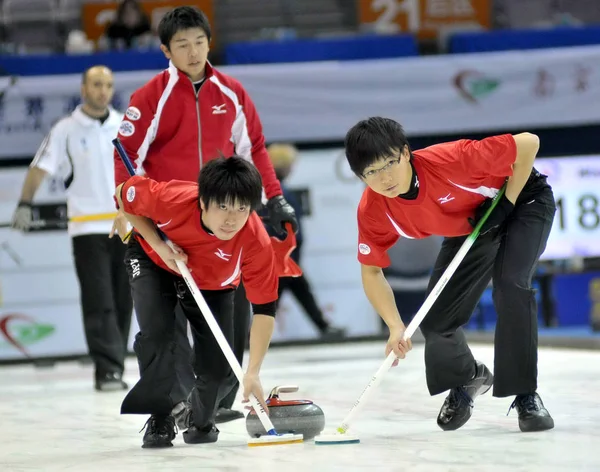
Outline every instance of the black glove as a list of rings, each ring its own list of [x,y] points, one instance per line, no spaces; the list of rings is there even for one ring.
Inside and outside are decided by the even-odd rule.
[[[480,231],[480,235],[484,235],[492,230],[501,226],[505,221],[513,210],[514,208],[514,204],[508,200],[504,194],[503,194],[496,206],[482,226]],[[472,227],[475,227],[479,221],[484,215],[490,207],[494,199],[487,199],[475,210],[475,214],[473,218],[467,218]]]
[[[284,198],[281,194],[268,200],[266,206],[268,213],[266,221],[278,234],[285,235],[286,231],[284,225],[285,221],[291,223],[294,233],[296,233],[298,229],[298,225],[294,209]]]

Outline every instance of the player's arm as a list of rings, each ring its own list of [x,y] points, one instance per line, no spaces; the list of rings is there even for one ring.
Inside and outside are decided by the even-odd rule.
[[[361,277],[364,292],[372,306],[388,327],[390,333],[385,353],[387,357],[391,350],[400,358],[404,358],[407,352],[412,346],[410,340],[403,341],[405,326],[401,319],[395,300],[393,292],[383,273],[382,268],[389,266],[390,262],[387,250],[396,243],[399,238],[398,234],[383,226],[375,215],[378,207],[366,205],[362,200],[357,213],[359,234],[358,259],[361,265]]]
[[[20,198],[12,220],[12,225],[15,229],[24,230],[28,228],[32,221],[32,202],[39,187],[48,174],[55,174],[67,158],[67,132],[64,121],[60,121],[51,130],[42,143],[33,159],[25,178],[21,192]]]
[[[507,199],[514,204],[529,178],[539,149],[540,143],[539,136],[527,132],[518,134],[513,136],[516,146],[516,158],[513,167],[513,174],[508,178],[505,194]]]
[[[23,202],[31,203],[40,185],[47,175],[46,171],[38,167],[32,166],[34,167],[30,167],[26,175],[22,189],[20,199],[20,203]]]
[[[263,403],[265,409],[264,394],[259,378],[259,373],[270,343],[274,329],[279,279],[276,266],[275,255],[268,235],[257,216],[253,214],[250,218],[255,218],[255,234],[250,236],[251,241],[245,246],[249,249],[242,263],[242,277],[248,300],[251,304],[253,314],[250,332],[249,353],[248,365],[244,380],[244,400],[247,401],[251,392]],[[248,230],[245,234],[251,234]]]
[[[254,104],[244,88],[238,84],[237,94],[240,106],[236,113],[236,118],[233,127],[233,137],[237,154],[243,157],[251,158],[261,176],[266,195],[268,199],[282,195],[282,189],[280,183],[277,178],[271,161],[266,150],[265,143],[261,121]]]
[[[149,88],[144,87],[133,94],[120,126],[119,131],[117,136],[121,142],[131,161],[134,168],[138,167],[145,157],[145,154],[150,143],[145,143],[149,128],[151,127],[155,115],[157,103],[153,103]],[[114,154],[115,187],[126,181],[130,176],[119,155],[115,149]],[[153,139],[152,135],[149,135],[148,139]]]
[[[165,243],[159,234],[154,221],[162,219],[160,199],[162,191],[165,185],[144,177],[134,176],[118,186],[115,192],[115,197],[120,210],[134,228],[161,258],[169,268],[175,272],[180,273],[177,267],[176,260],[187,262],[187,256],[178,246],[174,245],[175,252]],[[123,195],[127,196],[123,200]]]
[[[402,321],[396,305],[395,298],[391,287],[386,279],[382,269],[380,267],[361,264],[361,276],[364,292],[372,306],[386,324],[390,331],[397,330],[403,330],[405,326]]]
[[[265,146],[265,140],[260,119],[251,99],[241,85],[238,85],[238,97],[241,105],[236,114],[236,119],[233,126],[233,136],[236,148],[236,153],[242,157],[251,158],[256,167],[261,175],[266,196],[268,201],[266,206],[269,214],[269,224],[280,234],[285,234],[284,222],[290,222],[295,233],[298,227],[297,218],[291,205],[285,200],[280,183],[277,178],[271,161]]]
[[[389,337],[385,351],[386,357],[392,350],[398,358],[404,359],[408,351],[413,347],[410,339],[405,341],[403,337],[406,329],[398,311],[393,292],[380,267],[372,266],[361,264],[361,275],[364,292],[373,307],[389,328]]]
[[[117,203],[127,219],[135,229],[146,241],[149,245],[153,247],[162,241],[157,231],[156,226],[152,220],[146,216],[134,213],[141,211],[140,206],[133,207],[133,205],[126,210],[125,211],[122,196],[123,190],[127,191],[127,187],[124,186],[129,182],[124,182],[119,185],[115,191],[115,198],[117,199]],[[137,179],[140,177],[133,177],[132,179]]]
[[[248,299],[251,303],[253,315],[250,336],[249,360],[247,373],[251,375],[258,375],[270,343],[273,332],[276,312],[276,304],[278,297],[278,277],[276,271],[274,253],[270,245],[263,246],[262,250],[246,257],[242,269],[242,275]]]
[[[254,312],[252,322],[250,333],[249,362],[247,369],[247,374],[258,376],[268,349],[274,329],[275,312],[274,308],[270,314],[263,314]],[[253,311],[257,308],[253,306]]]

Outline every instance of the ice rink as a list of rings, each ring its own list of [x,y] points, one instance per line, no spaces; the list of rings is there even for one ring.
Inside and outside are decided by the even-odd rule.
[[[477,399],[473,416],[463,428],[454,432],[441,432],[435,420],[445,395],[430,397],[425,386],[422,345],[416,345],[408,358],[390,372],[371,401],[360,414],[351,430],[361,438],[361,444],[338,446],[318,446],[311,442],[295,445],[248,448],[244,420],[220,425],[221,433],[218,443],[210,445],[186,445],[179,432],[173,448],[157,450],[141,449],[143,416],[120,416],[119,408],[123,393],[95,393],[92,387],[92,366],[75,363],[62,363],[53,368],[42,369],[26,366],[0,367],[0,472],[38,471],[188,471],[203,470],[226,471],[427,471],[600,471],[600,351],[540,349],[539,392],[555,420],[555,430],[539,433],[521,433],[518,428],[516,410],[505,416],[513,398],[495,399],[489,393]],[[296,384],[301,391],[286,396],[311,399],[325,411],[326,431],[333,430],[342,419],[383,360],[383,342],[319,347],[274,348],[268,353],[261,377],[266,391],[276,385]],[[477,358],[492,367],[493,353],[489,345],[473,345],[472,349]],[[135,359],[128,359],[126,379],[132,385],[138,376]]]

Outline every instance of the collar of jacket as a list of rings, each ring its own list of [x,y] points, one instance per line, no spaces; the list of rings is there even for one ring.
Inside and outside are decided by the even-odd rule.
[[[169,68],[168,68],[170,75],[176,73],[180,79],[185,79],[190,80],[188,76],[183,72],[174,66],[173,61],[169,61]],[[207,59],[205,70],[205,76],[206,80],[210,80],[210,77],[214,75],[214,68]]]
[[[101,125],[100,121],[96,118],[94,118],[86,114],[82,109],[82,105],[78,105],[72,113],[73,118],[83,125],[86,126]],[[109,115],[108,119],[104,122],[105,124],[110,121],[114,112],[113,108],[108,106]]]

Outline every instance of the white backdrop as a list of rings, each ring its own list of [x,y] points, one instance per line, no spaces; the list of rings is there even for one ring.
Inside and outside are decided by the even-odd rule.
[[[221,70],[240,80],[256,104],[269,141],[341,141],[349,128],[359,120],[375,115],[385,116],[399,120],[410,135],[431,135],[492,130],[600,123],[600,45],[556,49],[449,55],[379,60],[221,67]],[[10,86],[10,78],[0,78],[0,153],[0,157],[25,157],[32,156],[53,123],[78,103],[80,74],[61,76],[23,77]],[[116,106],[124,110],[132,92],[153,76],[157,71],[115,73]]]

